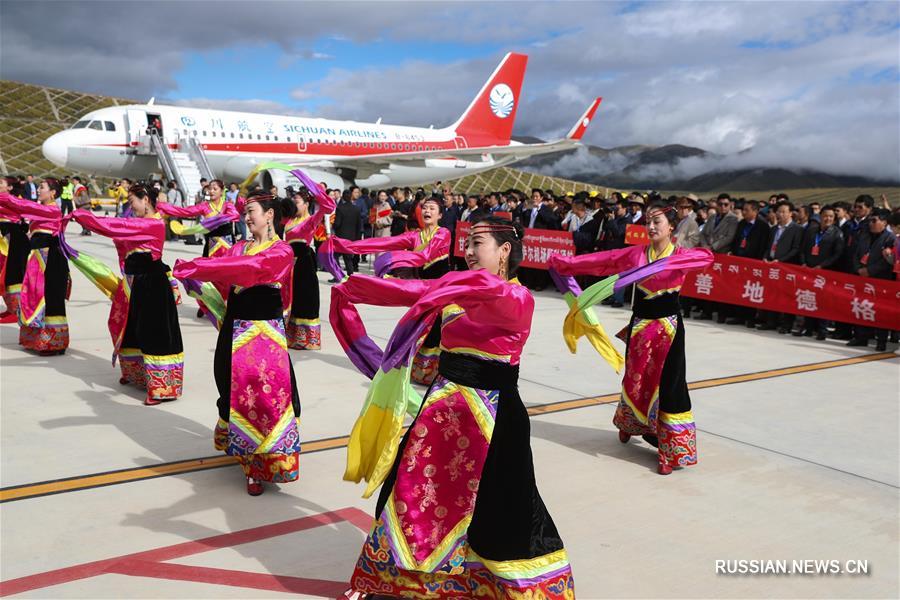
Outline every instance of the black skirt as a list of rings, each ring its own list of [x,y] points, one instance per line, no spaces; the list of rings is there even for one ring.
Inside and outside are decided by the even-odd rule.
[[[316,274],[317,266],[315,251],[304,243],[291,243],[295,258],[295,266],[293,272],[293,292],[291,316],[296,318],[307,319],[314,319],[319,317],[320,307],[319,280]]]
[[[30,247],[28,235],[28,225],[20,223],[0,223],[0,232],[9,238],[5,277],[3,282],[7,288],[21,284],[23,280]]]
[[[148,252],[133,253],[125,259],[124,274],[132,276],[128,318],[122,341],[122,348],[136,348],[146,355],[174,355],[183,353],[183,345],[178,318],[177,308],[168,276],[169,267],[160,260],[154,260]]]
[[[46,268],[44,274],[44,291],[46,311],[46,316],[66,316],[66,297],[68,292],[69,274],[69,263],[61,251],[58,237],[47,233],[36,233],[30,239],[30,249],[47,248]]]

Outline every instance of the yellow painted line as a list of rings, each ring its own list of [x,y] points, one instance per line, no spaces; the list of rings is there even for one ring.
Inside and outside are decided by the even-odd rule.
[[[0,503],[137,481],[228,466],[236,462],[233,456],[224,455],[158,464],[147,467],[140,467],[10,487],[0,489]],[[896,353],[879,353],[859,356],[725,377],[702,380],[689,384],[689,389],[695,390],[773,378],[889,359],[898,358]],[[534,416],[548,414],[617,402],[620,394],[614,393],[599,396],[568,400],[529,407],[528,414]],[[302,454],[306,454],[346,447],[348,440],[347,436],[307,441],[302,446]]]

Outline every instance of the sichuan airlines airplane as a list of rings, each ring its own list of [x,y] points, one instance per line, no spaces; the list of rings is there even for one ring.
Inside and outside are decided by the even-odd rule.
[[[190,145],[201,147],[214,176],[227,180],[242,180],[259,162],[276,161],[301,167],[314,179],[335,188],[345,188],[352,183],[368,187],[407,186],[452,179],[506,165],[526,157],[563,150],[577,146],[602,99],[596,98],[564,138],[552,142],[525,144],[510,140],[527,63],[527,55],[508,53],[461,117],[452,125],[439,129],[367,123],[225,111],[149,104],[108,107],[88,113],[67,130],[54,134],[43,143],[43,154],[48,160],[64,168],[107,176],[139,178],[160,170],[156,154],[149,148],[148,126],[157,123],[163,142],[174,151]],[[263,172],[263,185],[275,185],[282,190],[288,182],[283,172]]]

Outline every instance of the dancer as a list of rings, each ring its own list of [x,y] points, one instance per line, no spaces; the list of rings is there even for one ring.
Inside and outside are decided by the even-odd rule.
[[[280,225],[281,202],[270,195],[259,194],[246,199],[244,219],[253,239],[239,242],[220,256],[176,261],[173,272],[192,296],[199,297],[221,323],[214,358],[214,374],[219,397],[217,403],[219,419],[215,429],[214,442],[216,449],[237,457],[247,478],[247,491],[252,497],[264,493],[263,481],[282,483],[297,480],[299,473],[299,425],[300,405],[292,363],[286,346],[283,311],[290,306],[291,274],[294,256],[289,244],[281,241],[275,230]],[[226,305],[216,288],[223,285],[230,287]]]
[[[352,592],[415,598],[574,598],[574,585],[566,551],[535,484],[528,415],[517,388],[520,355],[530,330],[535,300],[513,277],[522,258],[522,230],[508,221],[491,216],[473,226],[466,250],[466,260],[471,271],[450,273],[434,281],[385,279],[356,275],[332,289],[331,324],[352,362],[374,380],[349,440],[346,480],[367,480],[367,498],[382,483],[373,525],[351,579]],[[438,375],[405,436],[400,441],[404,412],[415,412],[408,378],[416,343],[435,321],[442,321],[442,349]],[[367,335],[354,305],[359,303],[413,307],[401,318],[383,354]]]
[[[162,260],[166,226],[156,209],[156,195],[142,184],[129,188],[128,197],[134,218],[114,217],[97,217],[87,209],[77,209],[65,220],[73,219],[85,229],[113,239],[118,254],[122,276],[118,277],[106,267],[89,256],[64,245],[64,251],[69,253],[69,260],[112,300],[108,324],[113,343],[113,366],[118,358],[121,371],[120,385],[133,384],[146,389],[145,405],[156,405],[163,401],[178,399],[182,392],[184,355],[176,305],[180,298],[171,284],[169,268]]]
[[[203,257],[213,257],[223,255],[234,245],[234,232],[233,223],[242,217],[235,205],[224,197],[224,183],[216,178],[207,185],[209,200],[190,206],[179,207],[168,203],[159,203],[157,209],[162,215],[170,217],[199,219],[198,223],[192,226],[186,227],[179,221],[171,221],[170,228],[177,236],[202,234],[204,238]],[[219,291],[223,298],[227,297],[228,287],[219,287]],[[205,311],[202,304],[196,316],[202,317]]]
[[[0,207],[0,255],[0,290],[6,306],[5,310],[0,316],[0,323],[15,323],[18,319],[18,309],[21,289],[29,252],[28,224],[22,221],[18,212]],[[12,194],[13,189],[9,178],[1,177],[0,182],[0,196],[8,196],[15,198]]]
[[[357,241],[348,241],[332,236],[320,250],[324,264],[338,281],[345,278],[332,253],[355,254],[380,253],[374,261],[375,274],[380,277],[388,274],[405,279],[416,278],[430,280],[439,278],[450,271],[449,259],[451,238],[450,231],[437,225],[444,207],[437,197],[429,197],[421,203],[422,227],[395,236],[371,238]],[[421,343],[414,359],[411,377],[414,382],[424,385],[430,385],[436,376],[441,343],[440,326],[437,322]]]
[[[321,350],[321,335],[319,318],[320,302],[316,254],[312,242],[314,233],[325,217],[333,212],[335,207],[334,201],[316,183],[312,182],[312,188],[303,188],[294,193],[291,203],[287,204],[287,213],[284,225],[284,239],[291,245],[295,258],[295,264],[293,274],[293,297],[290,315],[286,323],[286,334],[289,347],[294,349]],[[314,200],[311,190],[320,205],[314,213],[309,212]]]
[[[10,195],[0,196],[0,209],[29,222],[29,253],[20,292],[18,311],[18,319],[20,327],[19,344],[42,355],[64,354],[69,344],[69,331],[65,306],[70,284],[68,263],[60,250],[59,238],[62,216],[56,202],[63,188],[57,179],[47,178],[39,185],[37,202],[19,199]]]
[[[714,259],[709,249],[675,248],[671,240],[676,221],[674,208],[661,203],[653,203],[647,211],[650,244],[572,257],[552,256],[549,263],[551,274],[596,276],[623,272],[659,261],[660,272],[636,285],[632,317],[624,333],[627,346],[621,398],[613,420],[622,443],[627,443],[632,435],[641,435],[645,441],[658,448],[658,473],[665,475],[671,473],[672,469],[697,464],[697,454],[694,423],[685,372],[684,329],[679,307],[679,292],[687,271],[706,268]],[[573,316],[587,307],[574,304],[566,321],[571,325]],[[598,347],[611,364],[618,367],[617,360]],[[625,289],[621,279],[616,284],[616,289]],[[604,280],[592,287],[606,285],[610,281]],[[598,302],[604,298],[598,295],[590,303]],[[567,340],[574,352],[574,339]]]

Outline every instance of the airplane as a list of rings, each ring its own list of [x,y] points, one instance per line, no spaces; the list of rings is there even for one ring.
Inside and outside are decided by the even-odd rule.
[[[333,188],[345,189],[352,184],[372,188],[413,186],[449,180],[499,167],[530,156],[560,151],[578,146],[602,99],[596,97],[563,139],[541,143],[520,143],[510,139],[528,59],[527,55],[508,52],[461,117],[447,127],[437,129],[370,123],[157,105],[152,100],[146,104],[115,106],[88,112],[69,129],[50,136],[42,145],[43,156],[55,164],[70,170],[115,177],[142,178],[159,171],[161,144],[154,150],[149,135],[155,124],[161,142],[173,151],[183,151],[189,146],[202,148],[211,175],[226,180],[242,181],[259,163],[275,161],[303,168],[311,178]],[[267,189],[274,184],[281,192],[289,183],[288,174],[275,170],[262,172],[262,185]]]

